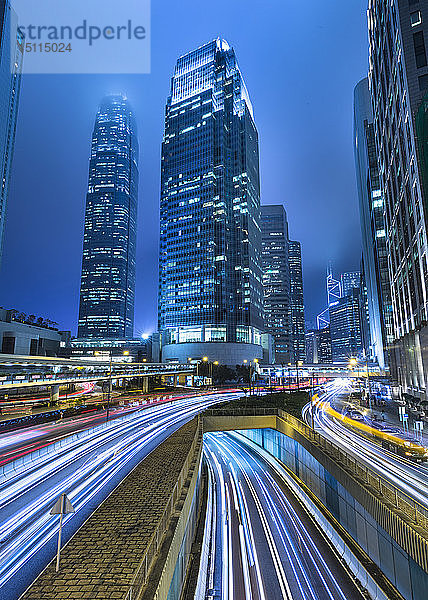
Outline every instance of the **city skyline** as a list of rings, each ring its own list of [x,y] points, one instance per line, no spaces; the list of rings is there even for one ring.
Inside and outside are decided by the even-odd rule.
[[[26,310],[46,313],[60,323],[63,328],[71,328],[75,333],[76,311],[76,300],[75,281],[78,264],[73,256],[73,251],[80,245],[75,233],[81,238],[83,221],[82,214],[83,200],[73,193],[73,203],[63,207],[66,217],[70,224],[70,231],[64,231],[59,240],[57,232],[51,231],[37,244],[34,253],[39,265],[43,264],[36,282],[33,286],[34,296],[32,300],[25,296],[22,284],[13,281],[10,255],[12,256],[16,274],[28,272],[29,268],[23,257],[15,258],[14,247],[17,242],[17,236],[24,235],[28,239],[25,220],[18,226],[16,219],[16,194],[23,183],[15,181],[12,186],[11,195],[15,203],[9,211],[9,233],[6,238],[8,258],[1,275],[4,293],[2,303]],[[158,177],[152,161],[159,155],[160,133],[157,127],[153,137],[154,129],[150,130],[151,141],[145,138],[147,126],[143,130],[139,127],[142,150],[142,176],[143,186],[141,192],[145,205],[144,217],[139,217],[139,247],[137,263],[136,333],[138,334],[155,329],[156,285],[156,257],[157,251],[156,228],[158,198],[155,192]],[[318,285],[313,284],[323,278],[323,270],[317,266],[318,254],[312,243],[305,243],[308,233],[301,235],[303,214],[298,208],[305,199],[293,192],[291,184],[288,198],[283,202],[293,221],[296,237],[302,241],[306,300],[309,306],[308,317],[313,317],[322,304],[322,295],[317,292]],[[340,270],[356,268],[359,243],[359,233],[353,234],[355,240],[349,245],[344,238],[351,238],[349,224],[346,233],[340,229],[338,239],[329,242],[337,248],[333,253],[333,248],[328,249],[329,258],[337,258]],[[264,143],[262,147],[262,190],[261,203],[266,204],[280,201],[277,193],[273,194],[269,191],[279,183],[268,176],[277,162],[269,160],[266,164],[266,156],[273,157],[268,144]],[[116,76],[113,86],[104,78],[93,78],[89,86],[89,93],[95,100],[95,90],[102,87],[104,93],[107,85],[114,87],[113,91],[123,91],[131,98],[132,104],[137,88],[143,88],[144,78],[128,78],[125,84]],[[25,82],[21,105],[23,119],[17,132],[18,140],[15,170],[26,151],[19,142],[20,137],[24,135],[24,127],[29,126],[31,130],[37,129],[37,125],[25,118],[26,109],[25,105],[31,96],[34,101],[35,89],[25,93],[26,86],[29,91],[33,85],[30,77]],[[344,135],[342,121],[340,146],[348,153],[348,182],[346,186],[349,197],[356,197],[352,158],[352,147],[350,135]],[[262,101],[257,100],[256,120],[259,130],[261,121],[263,127],[261,131],[262,141],[272,134],[271,127],[266,120],[266,110],[263,105],[265,101],[262,95]],[[55,205],[50,205],[47,197],[39,207],[36,221],[43,229],[49,221],[51,212],[55,210]],[[252,79],[251,88],[254,84],[254,68],[259,72],[260,66],[257,60],[252,67],[251,62],[254,52],[242,52],[238,53],[245,64],[245,71],[249,70]],[[70,162],[73,173],[82,173],[87,159],[80,151],[76,156],[70,156]],[[66,281],[62,277],[62,268],[56,267],[51,255],[57,249],[65,267],[71,267],[70,274]],[[84,97],[76,96],[79,114],[84,117],[86,124],[95,107],[83,106]],[[157,68],[155,63],[153,70],[156,80],[160,80],[163,90],[167,86],[168,72]],[[313,193],[311,198],[306,201],[308,207],[317,215],[318,195]],[[150,119],[150,113],[142,112],[135,108],[139,122]],[[352,97],[347,93],[346,102],[343,94],[342,103],[348,112]],[[364,51],[361,51],[361,75],[364,75],[365,60]],[[354,28],[355,35],[364,36],[364,27]],[[57,277],[57,284],[53,285],[50,280],[53,268]],[[80,177],[71,187],[75,189],[84,185]],[[176,45],[181,44],[184,51],[189,50],[189,44],[179,40]],[[162,57],[164,64],[168,64],[170,70],[173,63],[166,57]],[[357,202],[351,201],[350,205],[356,216]],[[56,306],[65,299],[64,308],[60,311]],[[238,36],[238,45],[245,45],[245,40]],[[79,137],[78,146],[83,146],[87,142]],[[25,206],[26,193],[20,195]],[[147,174],[148,169],[153,172],[148,181]],[[158,116],[162,109],[156,103]],[[236,47],[235,35],[230,39]],[[204,41],[198,34],[198,44]],[[351,92],[351,77],[347,88]],[[32,273],[26,273],[31,283]],[[346,120],[350,126],[351,119],[347,115]],[[257,92],[260,97],[260,87],[256,85]],[[326,198],[325,189],[320,196]],[[103,93],[96,98],[97,104]],[[327,17],[323,16],[321,22],[325,22]],[[152,143],[157,137],[158,145]],[[76,139],[72,139],[72,145],[76,143]],[[12,293],[13,283],[16,291]],[[181,54],[178,48],[175,54]],[[360,23],[364,25],[363,16]],[[338,251],[338,247],[342,247],[342,251]],[[316,255],[316,262],[312,260]]]

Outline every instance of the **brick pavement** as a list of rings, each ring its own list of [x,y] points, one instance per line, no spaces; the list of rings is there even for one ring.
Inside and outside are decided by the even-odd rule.
[[[155,530],[175,485],[196,433],[196,419],[179,429],[141,462],[97,509],[62,550],[60,572],[56,575],[54,560],[22,596],[20,600],[104,600],[123,599],[132,581],[136,569],[149,540]]]

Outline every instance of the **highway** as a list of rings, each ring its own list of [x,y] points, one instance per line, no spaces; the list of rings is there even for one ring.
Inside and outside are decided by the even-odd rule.
[[[383,478],[391,483],[405,495],[426,509],[428,505],[428,468],[427,463],[421,464],[415,463],[408,459],[399,456],[383,448],[377,443],[366,438],[356,431],[352,431],[338,420],[327,413],[326,408],[333,403],[340,412],[339,398],[346,388],[346,384],[339,385],[334,383],[329,385],[314,408],[314,425],[317,430],[360,462],[374,471]],[[303,417],[309,425],[311,420],[309,403],[303,410]]]
[[[77,416],[24,428],[11,432],[0,434],[0,467],[15,459],[45,448],[61,439],[83,430],[96,426],[106,421],[106,410],[88,409],[87,414],[83,412]],[[114,420],[139,409],[134,406],[129,405],[125,407],[111,407],[109,413],[109,420]],[[144,408],[146,409],[157,404],[167,403],[171,400],[182,400],[190,394],[174,396],[167,400],[158,400],[154,398],[142,399],[145,403]],[[137,394],[136,399],[140,398]]]
[[[117,418],[78,439],[63,438],[64,446],[54,451],[49,447],[46,455],[42,454],[33,462],[22,465],[5,480],[0,483],[0,509],[2,517],[0,525],[0,600],[16,600],[55,555],[59,517],[50,516],[49,511],[60,494],[66,492],[74,507],[76,512],[64,518],[63,541],[67,541],[93,511],[134,467],[155,447],[171,433],[203,409],[217,402],[224,402],[228,394],[187,398],[130,413]],[[50,444],[56,426],[45,426],[42,436],[37,436],[37,428],[15,432],[20,444],[29,444],[35,436],[37,444],[43,443],[43,436],[48,436]],[[13,441],[13,434],[0,435],[0,441],[3,445],[3,457]],[[60,431],[62,426],[70,426],[62,422],[56,429]],[[73,426],[82,428],[79,420]],[[27,435],[27,440],[23,440],[22,435]]]
[[[362,600],[362,596],[320,532],[285,485],[275,461],[269,463],[260,455],[251,450],[243,437],[232,433],[211,433],[204,436],[204,450],[214,491],[209,496],[204,544],[207,558],[203,555],[195,600],[211,600],[215,598],[249,600]]]

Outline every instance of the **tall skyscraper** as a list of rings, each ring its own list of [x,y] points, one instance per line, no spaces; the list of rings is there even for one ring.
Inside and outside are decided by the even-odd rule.
[[[329,326],[330,318],[329,307],[337,303],[337,302],[342,296],[341,283],[333,277],[332,266],[330,263],[327,270],[326,281],[327,302],[327,306],[317,317],[317,328],[320,330],[324,328]]]
[[[428,64],[426,50],[426,40],[428,32],[428,0],[381,0],[370,0],[368,14],[370,52],[369,59],[369,81],[374,119],[374,132],[378,159],[382,199],[384,204],[386,245],[392,298],[394,339],[390,353],[392,378],[400,385],[402,391],[425,398],[427,390],[426,374],[428,370],[428,306],[427,217],[426,206],[428,190],[423,185],[427,175],[425,140],[423,135],[427,122]]]
[[[274,337],[275,349],[275,363],[287,363],[294,359],[293,353],[294,349],[291,334],[291,301],[290,297],[291,291],[289,253],[288,225],[286,212],[283,205],[266,205],[261,207],[262,251],[262,260],[264,299],[265,329]]]
[[[293,361],[304,361],[306,357],[305,344],[305,328],[304,305],[302,262],[301,246],[300,242],[290,240],[289,245],[290,282],[291,316],[291,326],[293,350]]]
[[[78,339],[128,339],[133,338],[136,247],[136,222],[138,198],[138,143],[134,115],[128,102],[123,96],[111,95],[102,100],[96,118],[93,132],[85,219],[78,334]]]
[[[359,290],[361,283],[361,275],[360,271],[355,271],[351,272],[345,272],[341,274],[341,296],[347,296],[355,289]]]
[[[368,79],[366,77],[356,85],[354,92],[354,148],[363,250],[364,268],[364,275],[367,291],[367,306],[369,321],[368,343],[369,357],[377,362],[382,369],[388,364],[388,346],[392,341],[392,306],[385,232],[384,203],[380,182],[371,102]]]
[[[165,130],[162,148],[161,192],[159,328],[162,333],[162,357],[164,361],[207,358],[231,364],[262,357],[260,338],[263,327],[263,293],[262,289],[258,136],[251,103],[233,49],[223,40],[217,39],[179,58],[176,65],[166,106]]]
[[[0,0],[0,128],[0,265],[2,256],[7,199],[9,190],[10,174],[13,155],[18,108],[21,82],[21,77],[24,43],[22,36],[17,29],[17,18],[10,5],[9,1]]]
[[[339,299],[334,305],[330,306],[330,326],[331,342],[332,362],[346,362],[352,357],[360,357],[363,349],[362,340],[360,311],[359,290],[354,288],[349,294]]]
[[[307,331],[305,335],[306,351],[306,362],[309,364],[326,364],[331,363],[332,358],[331,355],[331,339],[330,328],[329,326],[322,329],[312,329]]]

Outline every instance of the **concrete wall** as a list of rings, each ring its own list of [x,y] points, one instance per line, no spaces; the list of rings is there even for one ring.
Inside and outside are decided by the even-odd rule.
[[[30,354],[46,356],[56,356],[60,346],[61,338],[61,334],[57,331],[30,325],[24,323],[0,321],[0,352],[2,352],[3,344],[3,338],[13,338],[15,339],[13,352],[6,352],[18,355],[30,355]],[[37,351],[31,352],[31,340],[36,340],[33,345],[37,347]]]

